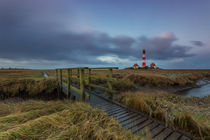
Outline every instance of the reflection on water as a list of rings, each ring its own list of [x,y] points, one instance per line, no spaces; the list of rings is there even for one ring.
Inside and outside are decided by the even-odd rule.
[[[200,88],[195,88],[188,90],[180,92],[177,94],[183,95],[187,97],[195,96],[198,97],[202,97],[210,95],[210,84],[206,84],[208,85],[201,86]]]

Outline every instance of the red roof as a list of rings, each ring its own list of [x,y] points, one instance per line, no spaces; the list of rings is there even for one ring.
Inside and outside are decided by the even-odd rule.
[[[155,63],[151,63],[150,66],[151,67],[155,67],[157,65]]]
[[[139,67],[139,65],[138,64],[134,64],[133,67]]]

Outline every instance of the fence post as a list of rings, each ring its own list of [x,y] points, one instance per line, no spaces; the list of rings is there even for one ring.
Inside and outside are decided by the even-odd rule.
[[[60,97],[63,89],[62,80],[62,69],[60,69]]]
[[[84,79],[84,69],[82,68],[79,69],[80,73],[80,91],[82,96],[81,99],[83,101],[85,101],[85,92]]]
[[[81,77],[80,76],[80,69],[78,67],[77,72],[77,78]]]
[[[57,95],[59,98],[59,91],[60,93],[59,89],[60,91],[59,87],[58,74],[58,69],[56,69],[56,78],[57,90]]]
[[[79,80],[80,76],[80,69],[78,67],[77,72],[77,77]],[[80,83],[79,84],[80,86]]]
[[[56,69],[56,82],[58,82],[58,69]]]
[[[88,69],[88,86],[91,82],[91,69]],[[91,87],[89,85],[88,89],[91,90]]]
[[[108,76],[109,80],[107,81],[107,85],[109,90],[112,90],[112,85],[111,81],[112,77],[112,69],[109,69],[108,72]],[[112,93],[109,93],[109,94],[110,97],[108,97],[112,99],[112,95],[113,97]]]
[[[71,92],[71,80],[72,70],[71,69],[67,69],[67,76],[68,74],[67,83],[68,81],[67,85],[68,83],[67,90],[68,95],[67,96],[70,100]]]

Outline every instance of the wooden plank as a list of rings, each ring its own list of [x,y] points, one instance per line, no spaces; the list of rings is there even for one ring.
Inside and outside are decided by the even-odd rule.
[[[109,90],[112,91],[112,82],[111,81],[107,81],[107,85]],[[110,78],[111,80],[112,76],[112,69],[109,69],[108,72],[108,78]],[[109,96],[110,99],[111,97],[111,100],[113,96],[113,92],[108,92]]]
[[[106,112],[110,110],[108,109],[112,109],[119,108],[118,106],[106,105],[108,106],[101,106],[97,108],[102,109],[106,109]]]
[[[81,101],[85,101],[85,89],[84,76],[84,69],[79,69],[80,75],[80,91],[82,96]]]
[[[112,112],[113,114],[112,115],[117,113],[121,110],[125,110],[124,109],[118,106],[116,106],[109,108],[109,110],[106,110],[106,113],[109,114]]]
[[[137,120],[143,117],[139,115],[137,116],[135,116],[135,117],[121,123],[122,126],[126,126],[128,124],[132,123],[132,122]]]
[[[68,97],[70,100],[71,93],[71,89],[70,91],[71,87],[71,80],[72,70],[68,69],[67,70],[67,76],[68,74],[67,83],[67,89]]]
[[[128,115],[128,113],[126,109],[124,112],[120,112],[109,116],[113,116],[113,118],[117,119],[122,117],[123,116]]]
[[[98,108],[102,110],[104,110],[107,114],[108,110],[110,112],[116,111],[114,110],[119,110],[119,107],[109,106],[102,106]]]
[[[100,86],[93,84],[89,84],[86,86],[88,86],[102,90],[110,93],[114,94],[118,93],[114,90],[113,90]]]
[[[127,117],[121,118],[120,119],[119,117],[118,122],[121,123],[125,121],[127,121],[139,115],[136,113],[132,113],[134,114],[128,114],[130,115],[126,118]]]
[[[56,82],[58,82],[58,69],[56,69]]]
[[[124,109],[118,106],[113,106],[113,105],[108,109],[113,109],[111,110],[107,110],[106,113],[108,114],[114,111],[117,111],[118,109],[123,110],[124,110]]]
[[[150,131],[159,125],[158,123],[154,122],[150,124],[149,125],[142,128],[137,131],[136,134],[139,134],[143,132],[143,130],[144,132],[147,127],[149,130]]]
[[[81,96],[81,90],[73,86],[71,86],[71,90],[72,90],[80,94]],[[89,100],[90,96],[86,91],[85,94],[86,98],[88,98]],[[63,90],[65,93],[67,96],[67,91],[65,90]],[[67,86],[66,82],[65,84],[64,82],[63,85]]]
[[[120,119],[129,117],[130,114],[133,114],[133,112],[128,112],[124,114],[117,117],[117,119]]]
[[[153,137],[154,137],[160,133],[161,131],[165,129],[166,128],[162,125],[160,125],[151,131],[150,132],[152,136]]]
[[[107,106],[113,106],[113,104],[106,102],[107,103],[103,103],[95,106],[99,108]]]
[[[183,135],[179,140],[192,140],[188,137]]]
[[[115,117],[119,114],[122,114],[128,112],[126,110],[122,109],[118,109],[114,111],[111,111],[110,109],[109,113],[106,114],[109,116]]]
[[[112,113],[117,113],[121,110],[123,109],[117,106],[110,106],[112,107],[104,108],[104,110],[105,110],[107,114]]]
[[[128,129],[130,129],[141,123],[142,123],[147,120],[149,120],[145,117],[143,117],[139,119],[130,123],[125,126],[124,127]]]
[[[88,79],[87,83],[88,85],[91,84],[91,69],[88,69]],[[91,90],[91,87],[89,85],[88,89]]]
[[[77,77],[79,80],[80,74],[80,68],[78,68],[77,71]]]
[[[177,132],[173,132],[171,135],[166,138],[166,140],[178,140],[180,138],[182,134],[181,134]]]
[[[63,85],[62,81],[63,83],[62,74],[62,69],[60,69],[60,97],[63,90],[63,86],[61,85]]]
[[[111,111],[108,115],[111,116],[115,117],[118,116],[122,115],[128,112],[126,111],[128,110],[123,109],[118,112],[113,114]]]
[[[144,122],[139,124],[135,127],[134,126],[131,130],[134,134],[139,130],[144,127],[152,123],[153,121],[149,119],[148,120]]]
[[[118,67],[93,67],[95,68],[90,68],[93,69],[118,69]]]
[[[163,140],[169,136],[173,131],[171,129],[167,128],[165,130],[153,138],[155,140]]]
[[[93,75],[92,77],[91,75],[91,78],[96,79],[102,79],[108,81],[117,81],[117,79],[115,78],[104,77],[98,76]]]
[[[76,67],[72,68],[60,68],[64,70],[67,69],[72,69],[72,70],[76,69],[77,70],[82,68],[83,69],[88,69],[88,67]]]

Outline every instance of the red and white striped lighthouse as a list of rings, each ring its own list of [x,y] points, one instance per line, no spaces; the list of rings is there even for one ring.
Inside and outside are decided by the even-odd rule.
[[[143,49],[143,53],[142,62],[142,67],[146,67],[146,53],[145,49]]]

